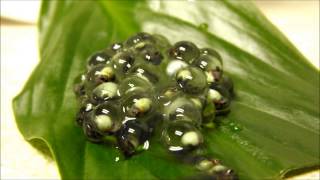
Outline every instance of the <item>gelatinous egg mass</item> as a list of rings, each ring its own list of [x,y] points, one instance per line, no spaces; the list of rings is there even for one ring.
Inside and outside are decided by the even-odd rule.
[[[82,127],[84,134],[88,140],[94,143],[104,143],[113,137],[116,147],[120,149],[125,156],[129,157],[151,148],[153,142],[160,142],[168,153],[181,156],[195,156],[194,167],[212,177],[225,177],[231,179],[235,177],[235,173],[215,159],[202,155],[197,155],[198,150],[204,152],[206,137],[202,133],[203,128],[218,122],[215,116],[226,115],[230,110],[230,105],[233,94],[233,81],[223,73],[223,63],[220,54],[215,50],[204,47],[200,49],[191,41],[180,41],[171,45],[164,36],[157,34],[152,35],[148,33],[142,32],[129,38],[123,42],[116,42],[105,48],[94,53],[87,59],[87,71],[78,77],[74,89],[77,98],[79,102],[79,111],[76,117],[76,123]]]

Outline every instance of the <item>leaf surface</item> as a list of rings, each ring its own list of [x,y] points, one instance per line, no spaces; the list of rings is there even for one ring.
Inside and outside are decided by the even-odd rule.
[[[232,104],[231,113],[223,119],[223,124],[215,130],[204,130],[208,153],[223,160],[225,164],[234,169],[242,179],[279,178],[290,169],[319,165],[319,73],[297,50],[260,12],[251,2],[221,1],[137,1],[43,1],[39,23],[40,37],[40,51],[41,61],[20,94],[14,100],[13,105],[18,126],[21,132],[27,140],[41,139],[48,145],[58,165],[62,179],[76,178],[81,179],[171,179],[191,176],[196,173],[195,168],[178,162],[165,151],[158,141],[153,141],[149,150],[125,161],[119,151],[108,145],[97,145],[86,141],[81,129],[75,125],[74,120],[78,106],[73,91],[73,84],[75,77],[85,70],[87,57],[114,42],[119,42],[140,31],[162,34],[173,43],[180,40],[191,40],[200,47],[210,47],[216,49],[223,56],[225,72],[234,80],[236,96]]]

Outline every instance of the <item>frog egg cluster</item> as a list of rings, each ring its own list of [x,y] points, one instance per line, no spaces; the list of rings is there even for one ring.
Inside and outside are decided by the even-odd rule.
[[[223,65],[221,56],[214,50],[209,48],[199,49],[194,43],[187,41],[181,41],[171,45],[166,38],[160,35],[151,35],[147,33],[138,33],[122,43],[116,43],[92,55],[88,60],[86,72],[79,77],[75,86],[75,90],[80,106],[76,121],[83,129],[84,133],[89,140],[96,143],[104,142],[109,135],[115,137],[118,146],[126,156],[131,156],[141,149],[147,149],[149,145],[149,140],[155,132],[160,132],[161,141],[170,152],[188,152],[198,148],[204,141],[201,131],[202,125],[212,123],[216,116],[228,113],[233,90],[232,80],[223,73]],[[209,162],[201,162],[203,167]]]

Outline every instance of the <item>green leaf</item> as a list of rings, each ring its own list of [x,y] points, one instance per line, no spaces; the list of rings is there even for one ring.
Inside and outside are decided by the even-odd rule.
[[[165,151],[157,140],[152,141],[151,149],[125,161],[119,151],[107,145],[97,145],[86,141],[81,129],[73,123],[78,106],[73,91],[73,81],[78,74],[84,71],[87,57],[94,52],[103,48],[113,42],[122,41],[139,31],[163,34],[173,43],[179,40],[191,40],[201,47],[210,47],[218,50],[223,58],[226,72],[234,80],[236,96],[231,108],[231,113],[223,120],[223,124],[215,130],[204,130],[209,153],[218,158],[238,173],[241,179],[281,178],[288,170],[319,165],[319,73],[275,27],[269,22],[250,1],[152,1],[148,2],[118,1],[43,1],[39,23],[40,37],[40,51],[41,61],[20,94],[12,102],[18,126],[27,141],[38,139],[47,144],[57,163],[62,179],[95,179],[101,178],[110,179],[168,179],[186,177],[196,174],[195,168],[178,162]],[[115,161],[118,156],[120,161]]]

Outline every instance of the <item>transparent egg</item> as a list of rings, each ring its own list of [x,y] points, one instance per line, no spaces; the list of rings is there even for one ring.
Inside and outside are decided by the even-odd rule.
[[[175,152],[179,152],[188,151],[200,146],[203,142],[203,138],[202,135],[198,129],[190,123],[189,122],[181,121],[175,121],[173,122],[169,122],[166,127],[162,133],[162,138],[164,143],[167,147],[169,151]]]
[[[237,180],[238,178],[237,174],[231,169],[221,164],[221,162],[217,159],[212,159],[207,157],[199,156],[194,159],[196,159],[194,163],[197,169],[203,172],[201,179],[210,179],[233,180]]]
[[[92,99],[95,104],[104,102],[108,100],[113,99],[117,97],[118,97],[117,90],[118,92],[118,85],[116,83],[112,82],[106,82],[99,85],[95,88],[93,89],[92,94]]]
[[[202,65],[201,61],[197,61],[199,63],[194,63],[198,65],[199,65],[200,68],[205,69],[218,69],[216,68],[222,69],[223,65],[222,59],[218,52],[213,49],[208,48],[204,48],[200,50],[200,57],[197,59],[201,60],[202,57],[205,62],[207,63],[203,64]]]
[[[230,98],[230,94],[227,88],[222,84],[217,84],[214,86],[210,86],[210,90],[211,89],[218,91],[223,97]]]
[[[130,156],[136,152],[140,146],[146,142],[149,137],[150,134],[147,125],[141,122],[133,120],[130,120],[125,122],[117,133],[117,141],[120,148],[126,156]]]
[[[171,76],[175,76],[176,72],[183,68],[188,67],[188,64],[186,62],[179,60],[172,60],[174,61],[170,61],[167,66],[166,68],[166,72],[168,76],[173,77]]]
[[[98,52],[90,57],[88,61],[88,66],[90,67],[95,66],[101,64],[107,64],[110,60],[111,62],[111,59],[114,54],[114,52],[110,50],[106,50]]]
[[[87,88],[92,88],[104,82],[110,82],[115,80],[115,71],[113,67],[109,65],[99,65],[92,67],[88,72],[86,76],[87,76],[87,84],[89,87]]]
[[[215,56],[219,59],[220,59],[221,62],[222,60],[222,59],[219,53],[215,50],[211,48],[204,48],[200,49],[201,54],[209,54],[213,56]]]
[[[159,69],[155,66],[142,63],[140,63],[133,67],[130,73],[135,74],[135,75],[148,81],[151,83],[155,84],[158,83],[161,77],[161,74],[159,74]]]
[[[73,88],[75,95],[78,97],[76,98],[80,98],[80,97],[85,95],[86,94],[85,83],[86,78],[85,74],[81,74],[75,78],[74,83],[74,90]]]
[[[121,100],[122,108],[123,112],[127,117],[136,118],[146,118],[152,115],[155,110],[156,106],[155,99],[152,95],[144,90],[140,89],[135,89],[137,90],[131,91],[123,96]]]
[[[171,49],[169,51],[169,56],[174,59],[182,60],[190,64],[197,58],[199,57],[200,53],[199,49],[197,47],[194,43],[187,41],[181,41],[176,43],[175,43]]]
[[[214,104],[216,111],[216,115],[220,115],[228,113],[230,110],[230,105],[231,99],[229,91],[223,86],[219,84],[209,88],[211,89],[208,91],[207,100],[207,104],[212,103]]]
[[[112,58],[113,66],[116,71],[117,74],[122,75],[126,74],[131,67],[132,69],[133,63],[134,65],[135,59],[133,53],[134,52],[128,51],[123,51],[117,54]]]
[[[119,111],[119,107],[116,103],[112,102],[108,102],[98,105],[94,112],[94,116],[93,121],[99,132],[104,134],[108,134],[113,133],[120,129],[122,118],[122,117]]]
[[[92,104],[88,102],[86,103],[83,104],[85,105],[82,105],[76,116],[76,123],[80,126],[82,126],[83,122],[87,119],[88,113],[92,111],[93,109],[93,104]]]
[[[200,126],[202,122],[201,112],[197,107],[192,100],[188,99],[184,97],[177,97],[170,102],[172,103],[164,108],[164,112],[166,117],[169,121],[186,121],[191,123],[196,126]]]
[[[142,32],[139,33],[131,37],[125,42],[125,46],[129,48],[130,47],[132,47],[138,49],[145,48],[143,47],[147,44],[154,43],[155,41],[153,37],[153,36],[148,33]]]
[[[135,91],[133,90],[141,88],[144,89],[148,89],[149,91],[153,91],[153,87],[150,83],[149,81],[145,80],[145,79],[135,75],[132,75],[122,80],[119,86],[119,92],[120,96],[121,96],[131,91]]]
[[[223,76],[223,71],[221,70],[209,70],[205,71],[205,72],[207,79],[207,83],[211,85],[215,83],[221,83]]]
[[[159,65],[162,61],[164,57],[163,56],[159,50],[153,45],[146,45],[143,50],[142,49],[140,53],[142,57],[142,59],[146,62],[151,63],[155,65]]]
[[[168,106],[175,98],[179,93],[180,95],[178,87],[174,86],[170,86],[165,88],[159,93],[159,94],[157,98],[159,102],[162,106]]]
[[[205,89],[207,85],[206,77],[204,73],[198,68],[194,67],[186,67],[188,68],[183,68],[178,71],[175,78],[178,85],[181,89],[183,91],[187,93],[193,94],[197,94],[202,93]]]
[[[199,57],[192,64],[200,68],[205,71],[207,78],[207,82],[210,83],[221,81],[223,73],[222,69],[223,67],[221,56],[214,50],[209,48],[204,48],[206,49],[201,49],[201,53]]]
[[[87,114],[89,115],[85,121],[84,120],[82,125],[85,136],[86,134],[87,139],[91,141],[96,143],[104,141],[103,140],[103,135],[100,133],[99,132],[93,123],[92,118],[94,114],[92,113],[94,112],[91,112]]]

